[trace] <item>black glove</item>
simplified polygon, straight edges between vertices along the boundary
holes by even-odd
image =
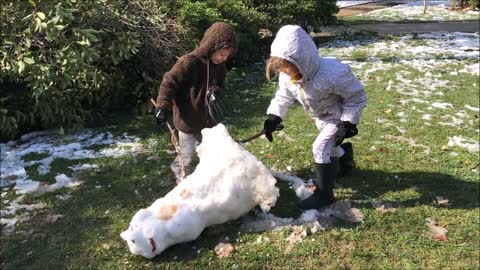
[[[171,113],[171,111],[163,109],[161,109],[157,107],[157,108],[154,109],[154,115],[156,119],[158,125],[162,125],[166,123],[164,122],[167,122],[168,118]]]
[[[208,98],[208,112],[211,119],[217,124],[223,122],[225,118],[224,116],[225,108],[224,102],[222,97],[214,91],[213,90]]]
[[[343,121],[337,124],[337,126],[338,130],[335,136],[335,146],[339,146],[343,141],[345,138],[349,138],[354,136],[358,134],[358,130],[355,124],[350,123],[352,122],[347,121]]]
[[[268,114],[268,118],[266,119],[264,123],[264,127],[265,135],[270,142],[273,142],[273,138],[272,133],[275,131],[279,131],[283,129],[284,127],[281,123],[283,120],[279,117],[275,115],[271,114]]]

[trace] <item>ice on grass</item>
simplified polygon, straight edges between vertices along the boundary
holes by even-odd
[[[265,212],[275,205],[279,192],[276,186],[276,180],[269,171],[260,161],[232,139],[224,126],[220,124],[213,128],[202,130],[203,142],[196,148],[200,160],[196,170],[165,196],[155,201],[152,205],[137,212],[131,221],[128,229],[121,233],[121,237],[126,241],[132,253],[146,257],[151,258],[161,253],[171,245],[194,240],[198,237],[205,227],[222,223],[239,218],[257,205]]]

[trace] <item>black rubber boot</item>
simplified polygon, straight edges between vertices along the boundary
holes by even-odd
[[[349,176],[353,175],[356,166],[353,157],[353,147],[352,143],[348,142],[340,145],[340,146],[344,151],[345,152],[343,156],[339,158],[340,171],[338,175],[338,177]]]
[[[323,164],[315,163],[316,175],[316,179],[314,182],[316,189],[313,195],[304,200],[301,201],[299,207],[304,210],[315,209],[327,206],[331,204],[335,201],[334,193],[333,192],[336,173],[333,163]]]

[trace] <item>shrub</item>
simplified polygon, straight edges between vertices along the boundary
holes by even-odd
[[[254,5],[262,12],[268,15],[269,18],[267,27],[273,31],[275,31],[283,25],[288,24],[298,24],[308,32],[314,30],[320,26],[333,23],[337,20],[334,14],[338,12],[338,8],[336,5],[336,0],[324,0],[320,1],[316,0],[282,0],[278,1],[274,0],[253,0]]]
[[[0,57],[0,83],[2,90],[0,94],[0,138],[6,139],[11,138],[19,131],[42,128],[58,127],[79,128],[109,111],[136,105],[150,96],[151,85],[155,83],[152,73],[144,70],[146,56],[153,53],[151,48],[162,47],[165,56],[155,59],[155,61],[169,60],[172,46],[170,39],[151,46],[156,41],[154,33],[164,28],[165,38],[175,36],[175,27],[167,24],[168,20],[161,16],[161,9],[157,9],[155,16],[146,18],[145,1],[131,1],[127,4],[102,0],[77,1],[44,2],[37,4],[33,1],[11,2],[3,5]],[[174,39],[175,46],[182,42]]]
[[[196,47],[205,30],[215,21],[223,21],[233,26],[238,34],[239,51],[232,61],[234,65],[247,64],[261,60],[260,47],[268,47],[268,43],[259,41],[259,29],[268,28],[274,31],[284,24],[295,23],[309,29],[333,20],[332,13],[336,12],[335,0],[316,1],[230,0],[139,0],[119,1],[97,0],[71,0],[49,1],[28,0],[24,1],[10,1],[2,4],[0,46],[0,140],[10,139],[22,132],[53,127],[80,128],[118,110],[125,111],[145,102],[156,93],[163,72],[169,69],[178,57]]]

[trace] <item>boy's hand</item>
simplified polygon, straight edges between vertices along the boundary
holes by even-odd
[[[347,121],[343,121],[337,124],[337,126],[338,130],[335,137],[335,146],[339,146],[343,141],[345,138],[349,138],[354,136],[358,134],[358,130],[355,124],[350,123],[352,122]]]
[[[157,107],[157,108],[154,109],[154,115],[156,119],[158,125],[163,125],[167,121],[169,116],[171,113],[170,111],[163,109],[161,109]]]
[[[269,114],[267,119],[265,120],[264,125],[265,135],[270,142],[273,142],[273,138],[272,133],[275,131],[279,131],[283,129],[284,127],[281,123],[283,120],[279,117],[275,115],[271,114]]]

